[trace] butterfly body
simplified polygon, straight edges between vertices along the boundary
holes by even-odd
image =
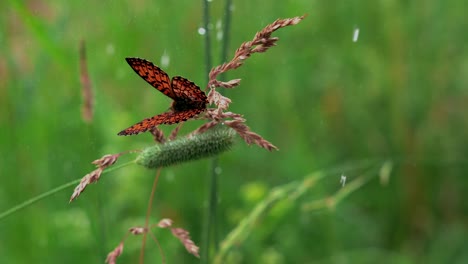
[[[118,133],[118,135],[132,135],[144,132],[160,124],[175,124],[192,118],[206,110],[207,98],[204,92],[194,83],[180,76],[174,76],[171,81],[168,75],[158,67],[146,60],[138,58],[126,58],[127,62],[138,75],[155,88],[167,96],[174,100],[171,105],[171,111],[145,119],[126,129]]]

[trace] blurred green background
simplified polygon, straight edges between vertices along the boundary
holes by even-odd
[[[229,49],[230,58],[238,46],[275,19],[308,14],[307,18],[297,25],[279,30],[273,35],[280,38],[278,45],[264,54],[255,54],[240,68],[227,74],[227,78],[242,78],[241,86],[224,93],[233,100],[230,110],[244,115],[250,128],[279,147],[280,151],[270,153],[256,146],[248,146],[240,140],[234,149],[220,157],[219,238],[223,239],[274,187],[301,180],[313,171],[330,172],[319,184],[294,201],[280,203],[255,223],[247,239],[236,245],[227,258],[228,263],[426,263],[468,263],[467,151],[468,147],[468,24],[465,1],[395,1],[318,1],[312,0],[266,1],[237,0],[233,4]],[[0,2],[0,176],[0,212],[59,185],[81,177],[94,169],[90,162],[106,154],[141,148],[153,143],[150,134],[119,138],[116,133],[141,119],[167,110],[170,100],[143,82],[125,62],[124,57],[143,57],[161,66],[170,76],[181,75],[204,87],[206,83],[203,36],[197,33],[203,22],[201,1],[21,1],[10,0]],[[120,242],[129,227],[143,225],[150,188],[155,172],[136,166],[130,166],[105,175],[73,203],[67,203],[73,188],[54,195],[0,221],[0,263],[103,263],[106,255]],[[189,230],[195,243],[200,245],[207,198],[210,160],[202,160],[164,169],[157,189],[152,216],[153,223],[164,217],[173,218],[175,225]],[[348,185],[362,172],[343,169],[342,164],[354,164],[369,159],[376,161],[372,179],[332,209],[305,210],[302,204],[331,196],[340,189],[340,175],[347,175]],[[81,91],[79,67],[79,42],[86,40],[88,68],[96,101],[93,122],[87,125],[81,118]],[[169,263],[198,263],[167,230],[154,230]],[[211,1],[214,64],[219,65],[224,1]],[[141,237],[128,237],[119,263],[137,263]],[[379,165],[391,160],[394,167],[387,185],[378,179]],[[146,263],[159,263],[160,255],[154,242],[148,240]],[[185,123],[182,135],[204,123],[199,120]],[[359,38],[353,42],[353,32],[359,28]],[[118,163],[133,159],[126,155]],[[164,126],[168,133],[175,126]]]

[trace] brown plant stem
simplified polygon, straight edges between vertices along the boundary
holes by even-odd
[[[93,114],[94,100],[92,89],[87,66],[86,48],[84,39],[80,43],[79,53],[80,59],[80,80],[82,88],[81,90],[82,92],[82,119],[87,123],[91,123],[93,118]]]

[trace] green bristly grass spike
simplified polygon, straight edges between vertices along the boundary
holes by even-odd
[[[189,138],[182,138],[164,143],[148,147],[136,158],[136,163],[150,169],[169,166],[185,162],[217,155],[222,153],[230,149],[234,143],[235,135],[236,134],[234,130],[228,127],[218,125],[202,134],[199,134]]]

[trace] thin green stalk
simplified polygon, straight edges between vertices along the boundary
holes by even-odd
[[[214,255],[218,251],[218,247],[219,239],[218,234],[217,213],[218,189],[219,191],[218,179],[218,175],[216,172],[217,168],[219,165],[219,157],[213,157],[210,162],[211,166],[210,171],[211,171],[210,184],[209,204],[210,220],[210,226],[211,232],[207,235],[211,235],[213,239],[212,245],[214,246]],[[209,258],[209,253],[208,256]]]
[[[142,245],[140,250],[140,254],[139,263],[142,264],[144,263],[144,254],[147,236],[147,235],[149,231],[148,226],[149,228],[149,220],[151,213],[152,206],[155,193],[161,170],[161,168],[159,168],[156,173],[155,179],[154,179],[148,204],[147,211],[144,228],[145,228],[146,232],[143,233]],[[163,263],[165,263],[164,256],[162,253],[163,259]],[[158,246],[159,248],[159,244],[158,242]]]
[[[217,217],[217,209],[218,193],[219,189],[218,184],[218,178],[217,169],[219,165],[219,156],[212,157],[211,166],[211,175],[210,198],[210,204],[212,215],[212,233],[214,249],[214,255],[219,251],[219,239]],[[228,54],[231,15],[231,0],[226,0],[225,6],[224,17],[223,40],[221,49],[220,64],[221,64],[227,61]],[[224,74],[219,78],[224,79],[225,75]]]
[[[203,4],[203,25],[205,29],[205,70],[207,81],[208,83],[209,77],[209,73],[212,67],[212,61],[211,40],[211,32],[209,28],[210,20],[209,4],[209,0],[202,0]]]
[[[210,166],[211,175],[209,181],[209,189],[210,187],[208,202],[208,206],[206,214],[201,252],[201,263],[208,263],[210,259],[210,245],[214,244],[214,253],[216,254],[219,248],[219,240],[217,220],[217,212],[218,190],[219,190],[217,168],[219,165],[219,158],[216,156],[212,158]],[[212,66],[211,43],[209,27],[210,16],[209,13],[209,1],[204,0],[204,26],[206,30],[205,39],[205,53],[206,73],[207,79]],[[227,60],[227,56],[229,39],[229,33],[231,17],[231,0],[226,0],[224,17],[225,19],[224,23],[223,42],[221,50],[221,63],[223,63]],[[210,243],[212,237],[214,243]]]
[[[211,230],[214,226],[213,222],[215,222],[217,193],[217,184],[216,175],[214,172],[214,166],[218,166],[212,162],[211,174],[209,177],[209,182],[210,189],[208,198],[208,206],[206,210],[202,236],[201,255],[201,263],[209,263],[209,254]],[[203,6],[203,17],[205,32],[205,70],[207,78],[207,84],[209,80],[209,73],[212,67],[211,39],[210,31],[209,26],[210,21],[209,4],[209,0],[202,0]]]
[[[82,179],[77,179],[70,182],[64,184],[46,192],[36,196],[21,203],[11,208],[0,214],[0,220],[9,216],[14,213],[19,211],[43,199],[53,195],[57,193],[70,187],[74,186],[79,183]],[[112,167],[105,170],[102,174],[104,174],[115,170],[129,165],[135,163],[135,161],[129,161],[129,162]]]
[[[220,64],[221,64],[227,61],[228,57],[228,53],[230,38],[231,21],[232,15],[232,7],[231,9],[232,4],[232,0],[226,0],[224,14],[224,20],[223,37],[223,41],[221,51],[221,60]]]

